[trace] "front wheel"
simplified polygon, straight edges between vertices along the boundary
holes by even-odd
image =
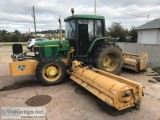
[[[37,64],[36,73],[36,78],[41,81],[44,85],[52,85],[62,83],[60,82],[64,81],[66,74],[66,68],[63,62],[61,61],[63,60],[57,59],[53,59],[49,62],[41,62],[43,61],[39,62],[38,66]]]
[[[30,49],[31,52],[34,52],[34,47],[33,45]]]

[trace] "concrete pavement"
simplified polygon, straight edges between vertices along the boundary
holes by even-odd
[[[60,85],[52,86],[47,87],[45,86],[38,85],[29,87],[25,87],[18,89],[0,92],[0,107],[27,107],[26,103],[27,99],[31,97],[36,95],[36,93],[39,95],[49,95],[52,97],[52,101],[46,105],[42,106],[46,108],[46,118],[49,120],[107,120],[117,120],[115,119],[124,120],[135,120],[139,119],[144,120],[158,120],[160,117],[160,109],[159,111],[160,105],[159,100],[149,95],[145,95],[145,96],[142,102],[140,110],[138,110],[132,109],[119,115],[113,116],[109,112],[104,110],[98,105],[93,96],[86,91],[82,91],[87,93],[85,94],[77,94],[75,91],[79,86],[71,81],[67,81],[66,83]]]
[[[0,77],[1,85],[6,81],[6,85],[11,85],[0,91],[0,107],[30,107],[26,103],[27,99],[36,95],[48,95],[52,97],[52,101],[44,106],[46,110],[46,120],[107,120],[118,120],[116,119],[123,120],[160,120],[160,92],[159,94],[160,88],[160,83],[151,83],[147,80],[153,80],[152,76],[147,76],[142,73],[136,73],[129,71],[123,71],[121,75],[122,76],[133,80],[139,82],[143,85],[145,95],[141,104],[140,110],[130,109],[124,112],[120,112],[119,114],[115,111],[110,108],[106,111],[99,106],[95,100],[95,97],[84,90],[71,80],[67,80],[63,83],[59,85],[51,86],[43,86],[36,80],[34,76],[26,76],[13,78],[9,77],[9,73],[8,62],[0,63],[0,67],[1,67],[0,71],[1,75]],[[11,52],[3,52],[7,55],[11,54]],[[8,51],[8,49],[6,48],[3,50]],[[78,95],[77,93],[82,93]],[[17,83],[14,85],[12,84]],[[78,88],[78,92],[77,91]]]

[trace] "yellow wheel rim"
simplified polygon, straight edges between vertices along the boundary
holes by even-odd
[[[47,81],[52,82],[53,82],[59,79],[61,75],[61,69],[58,65],[54,64],[49,64],[51,65],[46,65],[43,70],[42,73],[43,71],[43,76]]]
[[[118,60],[114,55],[110,54],[111,55],[107,55],[103,60],[103,64],[104,68],[108,71],[113,71],[117,68],[118,64],[118,61],[116,60]]]
[[[54,66],[48,66],[50,67],[46,68],[45,72],[47,76],[55,76],[58,72],[56,67]]]

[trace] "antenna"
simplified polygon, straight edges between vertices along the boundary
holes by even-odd
[[[149,17],[150,17],[148,13],[147,18],[147,24],[149,21]]]
[[[95,0],[94,7],[94,15],[96,15],[96,0]]]
[[[36,28],[36,23],[35,14],[35,10],[33,5],[33,12],[34,24],[35,33],[35,37],[37,37]]]

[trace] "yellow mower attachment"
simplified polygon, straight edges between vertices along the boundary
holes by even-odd
[[[22,61],[12,61],[9,63],[10,71],[10,75],[13,77],[17,76],[26,75],[34,74],[35,72],[36,67],[38,63],[38,61],[34,60],[26,60]]]
[[[135,54],[127,53],[123,53],[124,62],[123,67],[126,68],[139,72],[140,71],[146,70],[148,66],[148,54],[147,53]]]
[[[70,78],[77,83],[89,91],[103,101],[109,105],[116,108],[116,109],[121,110],[134,106],[138,105],[140,102],[142,98],[142,85],[138,83],[125,78],[120,77],[98,69],[93,68],[85,67],[82,66],[81,62],[75,61],[72,64],[72,69],[71,76]]]

